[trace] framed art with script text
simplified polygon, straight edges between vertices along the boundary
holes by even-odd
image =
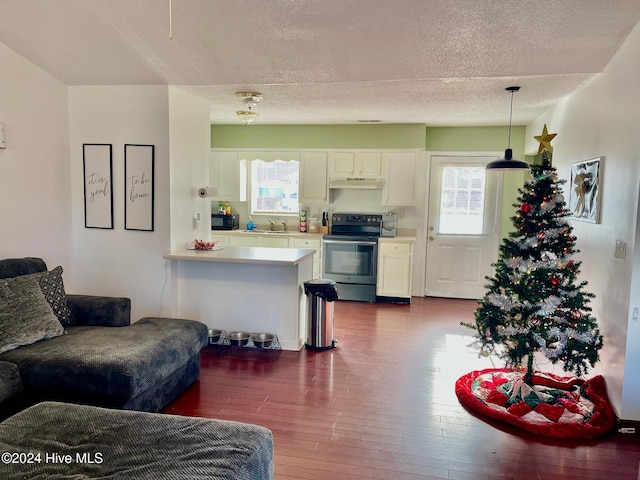
[[[113,200],[112,177],[112,144],[83,144],[83,165],[84,187],[84,212],[85,228],[113,229]]]
[[[124,200],[125,208],[125,230],[154,231],[154,145],[125,144],[124,151],[125,173],[125,196]]]

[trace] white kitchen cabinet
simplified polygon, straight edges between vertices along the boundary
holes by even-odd
[[[382,193],[382,204],[389,206],[412,206],[416,204],[416,170],[417,160],[416,152],[387,152],[385,155],[386,173]]]
[[[251,247],[260,247],[262,242],[261,241],[261,236],[253,234],[249,234],[245,235],[231,235],[230,242],[230,246]]]
[[[284,248],[288,248],[290,245],[290,238],[286,236],[280,236],[280,234],[272,234],[269,236],[261,236],[262,241],[260,246],[265,247]]]
[[[329,178],[365,177],[370,178],[377,178],[383,176],[383,155],[381,151],[335,151],[331,153],[329,163]]]
[[[322,273],[322,239],[317,237],[309,238],[293,237],[289,247],[294,248],[314,249],[315,253],[313,257],[313,278],[316,279],[321,277]]]
[[[307,152],[301,152],[299,176],[299,191],[298,196],[300,205],[321,205],[329,203],[328,164],[328,152],[316,151],[309,151]]]
[[[212,233],[210,238],[212,242],[213,241],[217,242],[217,245],[222,247],[231,245],[230,244],[230,235],[216,234]]]
[[[394,241],[391,239],[378,242],[378,269],[377,276],[376,295],[382,297],[391,297],[411,300],[412,275],[412,264],[413,242]]]
[[[258,247],[289,248],[290,237],[284,234],[270,234],[248,233],[246,234],[232,234],[230,240],[230,245],[233,246]]]
[[[313,278],[320,278],[322,273],[322,235],[309,234],[263,233],[247,233],[237,232],[229,234],[230,240],[228,245],[233,246],[256,247],[288,248],[305,249],[311,249],[315,250],[313,258]]]
[[[209,186],[217,188],[217,194],[211,198],[231,201],[246,201],[246,160],[239,159],[237,151],[212,151],[209,168]]]

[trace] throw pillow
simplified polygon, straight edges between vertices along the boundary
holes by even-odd
[[[64,327],[71,326],[75,323],[75,319],[67,304],[67,299],[62,278],[63,269],[60,265],[53,269],[53,270],[36,274],[41,276],[39,283],[44,295],[51,307],[54,313],[60,322]]]
[[[37,276],[32,274],[0,280],[0,353],[64,334],[64,329],[56,317],[41,288]]]

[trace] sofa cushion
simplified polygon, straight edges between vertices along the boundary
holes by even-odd
[[[75,405],[53,402],[44,402],[29,408],[0,423],[0,452],[28,452],[41,455],[41,462],[0,464],[0,477],[4,480],[32,478],[58,478],[128,480],[182,480],[186,479],[249,480],[273,480],[273,439],[271,431],[261,426],[229,421],[130,411],[121,411],[81,405]],[[47,455],[56,454],[63,458],[68,455],[73,461],[45,461]]]
[[[27,275],[10,278],[0,279],[0,353],[15,349],[20,346],[29,345],[44,339],[49,339],[64,334],[64,328],[54,314],[41,289],[38,276]]]
[[[114,327],[76,326],[68,327],[66,335],[1,354],[0,359],[18,364],[26,392],[47,399],[66,399],[75,402],[122,408],[128,401],[163,381],[200,351],[207,342],[207,326],[197,321],[163,318],[145,318],[127,327]]]
[[[67,304],[67,298],[62,277],[63,270],[61,266],[57,266],[54,270],[33,274],[40,277],[39,283],[42,290],[55,315],[63,326],[70,326],[74,324],[74,317]]]
[[[19,394],[23,391],[23,387],[17,365],[9,362],[0,361],[0,404]]]
[[[9,278],[33,273],[47,271],[46,263],[41,258],[29,257],[23,258],[12,258],[0,260],[0,278]]]

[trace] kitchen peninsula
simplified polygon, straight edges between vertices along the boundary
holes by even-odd
[[[199,320],[210,327],[229,331],[242,331],[252,333],[271,333],[277,335],[282,348],[286,350],[300,350],[304,344],[306,332],[306,299],[303,282],[312,279],[314,249],[292,249],[261,247],[225,247],[219,250],[208,251],[198,250],[182,250],[165,254],[163,258],[170,261],[171,281],[179,316]]]

